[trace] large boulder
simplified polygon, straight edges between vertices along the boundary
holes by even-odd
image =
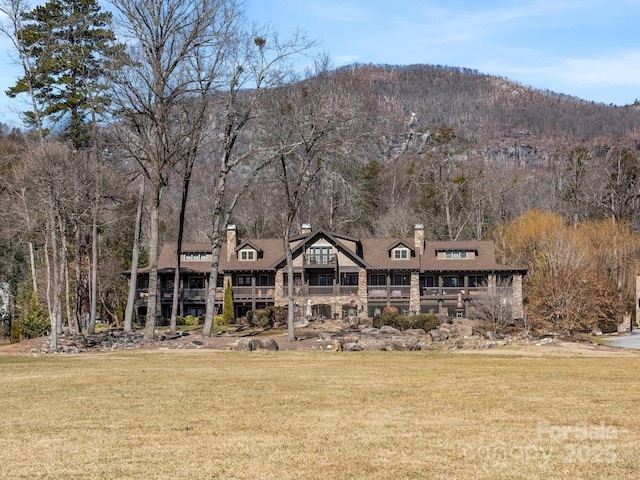
[[[277,343],[274,339],[270,338],[250,338],[243,338],[239,339],[233,349],[237,351],[246,351],[265,350],[278,351],[279,347]]]
[[[380,327],[379,332],[380,334],[399,335],[401,334],[400,330],[397,329],[388,325],[382,325],[384,326]]]
[[[449,332],[448,332],[441,328],[442,326],[439,327],[439,328],[431,330],[428,333],[432,340],[435,341],[443,341],[448,339],[449,337]]]
[[[451,326],[450,333],[451,335],[465,337],[469,337],[473,335],[473,329],[470,325],[460,324],[455,324]]]

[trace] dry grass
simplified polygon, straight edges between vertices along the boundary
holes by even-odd
[[[434,353],[376,353],[266,352],[158,351],[58,357],[0,356],[0,473],[4,479],[371,479],[516,479],[637,478],[640,465],[637,454],[640,417],[637,413],[638,355],[579,356],[465,355]]]

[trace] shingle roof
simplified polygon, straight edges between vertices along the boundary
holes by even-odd
[[[333,236],[330,232],[315,232],[308,234],[309,238],[325,233],[340,248],[346,250],[351,257],[361,258],[363,266],[370,270],[410,270],[435,271],[527,271],[522,268],[498,264],[495,259],[494,244],[490,241],[426,241],[423,256],[419,252],[405,260],[395,260],[390,254],[390,249],[403,243],[412,248],[414,244],[414,238],[368,238],[354,239],[340,235]],[[262,255],[252,261],[241,261],[234,250],[227,260],[227,243],[223,242],[220,254],[219,271],[274,270],[283,257],[284,253],[282,239],[268,238],[270,239],[242,239],[238,245],[246,245],[261,250]],[[165,244],[161,251],[158,263],[159,270],[172,269],[175,264],[176,244]],[[437,252],[445,250],[460,250],[477,251],[477,256],[473,259],[437,259]],[[182,261],[181,270],[205,273],[210,272],[211,263],[207,261]],[[211,252],[211,245],[205,243],[184,243],[182,252]],[[342,238],[359,241],[362,247],[362,258],[338,240]],[[297,236],[296,240],[302,240],[306,236]]]
[[[427,241],[425,244],[425,249],[422,262],[422,269],[432,271],[515,271],[526,270],[517,267],[502,265],[497,263],[495,257],[494,243],[491,241]],[[455,250],[477,251],[477,258],[469,259],[438,259],[436,256],[438,251]]]
[[[390,254],[390,248],[397,246],[401,243],[406,244],[408,247],[413,248],[414,242],[413,238],[362,238],[361,241],[363,248],[363,254],[366,261],[371,265],[371,269],[379,269],[383,270],[392,269],[400,269],[415,270],[419,269],[421,260],[418,251],[415,256],[411,256],[407,259],[399,260],[395,260]]]

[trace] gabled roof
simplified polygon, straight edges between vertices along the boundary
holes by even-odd
[[[223,241],[221,248],[219,264],[219,272],[224,273],[231,271],[273,271],[273,263],[281,256],[283,249],[283,244],[282,239],[274,238],[268,238],[264,239],[243,239],[238,247],[230,246],[234,249],[228,259],[227,251],[228,243]],[[259,252],[261,252],[256,259],[245,261],[239,259],[237,253],[242,247],[250,246]]]
[[[249,247],[256,251],[260,254],[264,252],[263,251],[262,248],[258,246],[253,242],[250,240],[245,240],[245,241],[241,243],[235,248],[235,252],[239,252],[239,251],[244,249],[247,247]]]
[[[395,249],[400,246],[403,246],[407,248],[411,251],[411,256],[415,256],[416,252],[415,253],[415,248],[412,243],[408,243],[405,239],[398,239],[387,248],[389,256],[391,256],[391,252]]]
[[[414,242],[413,238],[384,237],[382,238],[362,238],[361,241],[363,248],[363,254],[365,259],[369,265],[369,269],[378,270],[417,270],[421,267],[420,260],[420,255],[416,254],[407,259],[398,260],[394,259],[390,256],[390,251],[399,245],[406,246],[415,252]]]
[[[292,254],[294,259],[304,252],[305,248],[313,244],[320,238],[324,238],[337,249],[351,259],[356,264],[363,268],[369,267],[362,257],[342,243],[339,239],[351,241],[359,243],[358,238],[349,237],[342,235],[336,235],[321,229],[305,235],[296,236],[290,239],[291,242],[299,242],[293,247]],[[283,254],[272,266],[272,268],[278,269],[286,267],[286,258]]]

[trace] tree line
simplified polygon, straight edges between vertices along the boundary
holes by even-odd
[[[640,169],[634,139],[638,128],[634,107],[614,108],[535,91],[471,71],[441,67],[356,66],[334,70],[327,56],[308,57],[316,44],[301,31],[286,35],[250,23],[236,0],[199,0],[187,3],[149,0],[111,0],[112,14],[92,0],[52,0],[29,11],[23,0],[5,0],[3,33],[11,39],[23,72],[6,94],[24,100],[25,130],[0,128],[0,197],[5,206],[0,234],[0,281],[8,282],[20,317],[34,298],[45,308],[53,349],[62,331],[93,333],[100,318],[117,324],[127,331],[134,329],[135,280],[127,284],[125,270],[134,280],[140,267],[147,268],[150,292],[158,287],[157,259],[164,242],[203,241],[212,244],[211,278],[217,278],[219,255],[227,223],[236,223],[242,235],[282,237],[285,253],[301,222],[353,235],[406,236],[416,223],[424,223],[429,239],[496,239],[502,260],[531,269],[527,289],[531,317],[571,330],[590,327],[632,309],[636,268]],[[567,297],[598,299],[587,314],[571,311],[566,299],[547,306],[540,304],[554,284],[571,285]],[[144,337],[153,339],[159,307],[155,295],[149,295]],[[211,335],[214,314],[215,282],[211,282],[202,333]],[[175,332],[179,281],[175,281],[170,329]],[[548,232],[547,239],[527,240],[527,229]],[[293,340],[293,308],[289,308],[289,338]],[[303,71],[296,66],[304,59],[311,64]]]

